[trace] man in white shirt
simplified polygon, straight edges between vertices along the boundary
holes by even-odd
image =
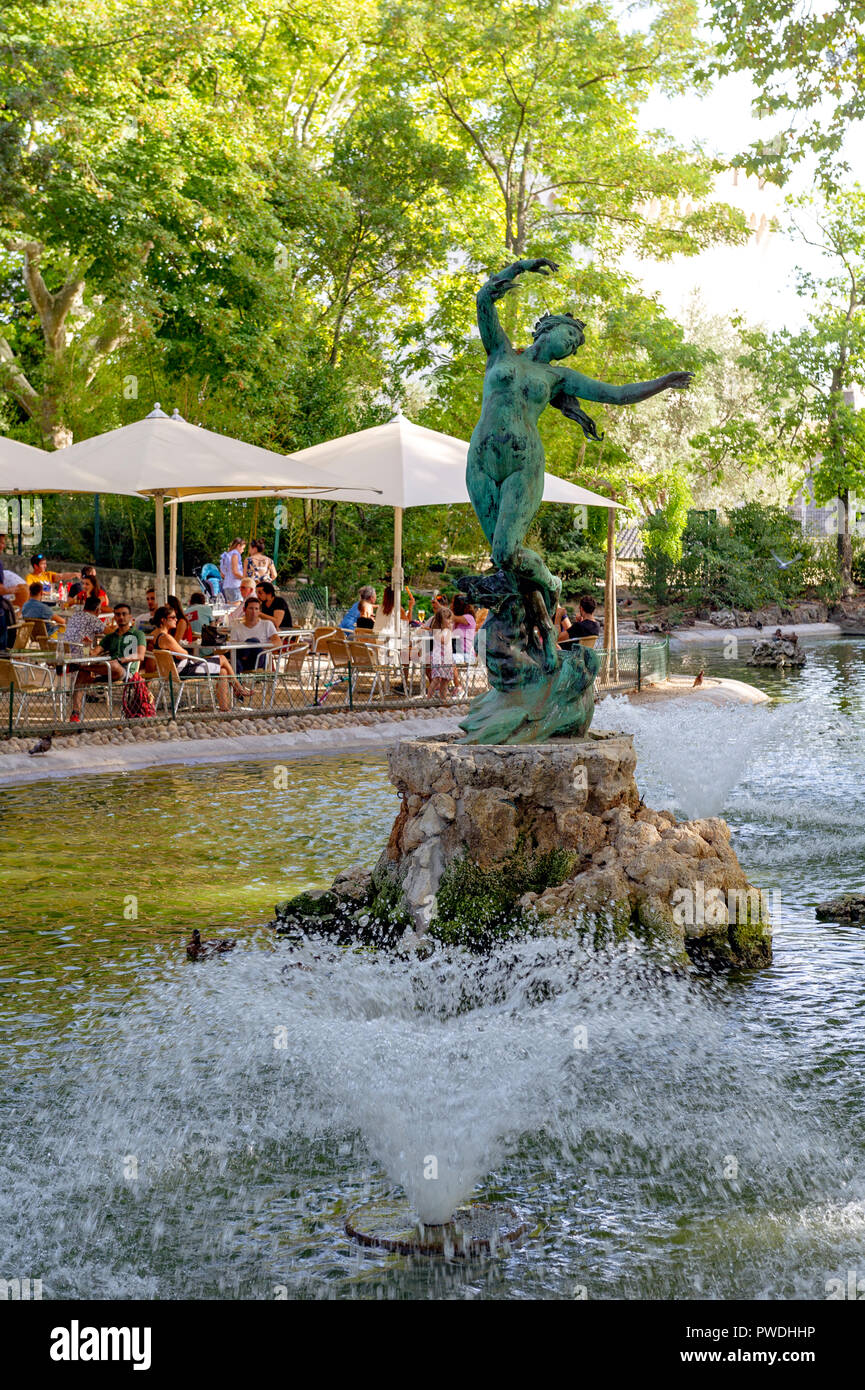
[[[237,671],[247,672],[266,664],[266,655],[265,651],[256,652],[255,646],[277,650],[282,642],[275,625],[269,620],[261,617],[261,606],[258,597],[251,597],[245,601],[243,618],[233,620],[229,626],[230,642],[248,644],[248,650],[237,650]]]

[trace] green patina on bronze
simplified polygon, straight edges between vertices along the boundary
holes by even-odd
[[[589,440],[601,438],[593,420],[581,409],[580,400],[623,405],[642,401],[666,389],[687,387],[691,374],[677,371],[651,381],[617,386],[600,382],[558,364],[584,344],[584,325],[570,314],[544,315],[535,326],[532,346],[516,351],[499,321],[495,303],[516,287],[517,277],[527,270],[546,274],[559,268],[547,259],[520,260],[488,280],[477,294],[478,325],[487,356],[481,416],[470,441],[466,475],[469,495],[499,573],[462,578],[459,588],[473,601],[491,609],[484,629],[490,690],[475,701],[462,725],[464,742],[493,744],[542,741],[556,735],[583,736],[593,717],[593,684],[602,660],[596,651],[581,647],[563,650],[557,646],[553,619],[562,581],[553,576],[540,555],[523,544],[542,500],[544,481],[544,451],[537,424],[542,412],[550,404],[579,423]]]

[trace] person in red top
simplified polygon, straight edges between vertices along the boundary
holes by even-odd
[[[100,611],[107,612],[111,609],[106,592],[100,587],[95,569],[89,568],[87,573],[82,572],[81,586],[73,595],[70,591],[70,596],[67,606],[72,607],[79,604],[83,604],[88,597],[95,596],[100,600]]]

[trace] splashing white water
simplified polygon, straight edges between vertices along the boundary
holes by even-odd
[[[672,792],[677,807],[688,819],[719,815],[755,757],[783,737],[797,714],[794,706],[770,710],[764,706],[725,705],[721,707],[685,699],[644,707],[631,704],[626,697],[609,697],[598,705],[593,726],[633,733],[637,757],[637,777],[646,772]]]

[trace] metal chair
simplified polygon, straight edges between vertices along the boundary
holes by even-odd
[[[19,696],[17,716],[13,714],[13,726],[18,727],[25,709],[28,705],[31,697],[49,695],[53,722],[58,722],[58,698],[59,690],[55,673],[50,666],[11,659],[0,659],[0,689],[10,691],[14,709],[15,694]]]
[[[206,685],[210,695],[212,708],[216,712],[216,702],[213,681],[221,678],[209,675],[181,678],[177,671],[177,660],[172,653],[154,648],[152,655],[155,661],[160,684],[155,700],[157,710],[161,699],[165,697],[167,709],[169,699],[172,707],[172,715],[175,716],[186,694],[188,702],[192,692],[199,693],[202,685]]]
[[[370,704],[376,689],[382,687],[380,662],[377,644],[356,641],[346,643],[350,665],[349,674],[352,698],[364,683],[369,686],[368,704]]]
[[[293,706],[292,691],[299,691],[305,698],[305,703],[311,703],[314,696],[314,684],[305,684],[305,678],[310,679],[309,662],[312,650],[310,644],[299,644],[276,652],[272,660],[274,669],[285,678],[285,687],[289,696],[289,704]],[[274,703],[276,684],[274,680],[271,697],[270,708]]]

